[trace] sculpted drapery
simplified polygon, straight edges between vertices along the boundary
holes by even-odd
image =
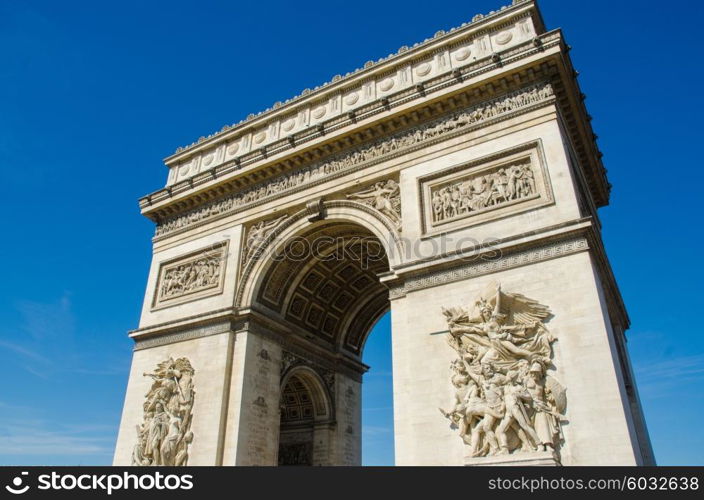
[[[187,465],[189,446],[193,439],[193,434],[190,430],[195,392],[193,388],[193,379],[194,371],[187,357],[174,360],[170,358],[159,364],[154,372],[143,374],[152,378],[153,382],[143,406],[144,415],[142,424],[137,427],[138,441],[132,454],[132,465],[177,466]]]
[[[455,392],[450,410],[439,409],[458,430],[461,438],[470,448],[471,456],[476,457],[524,452],[556,451],[562,441],[561,424],[566,406],[566,390],[552,375],[553,343],[555,339],[544,323],[551,315],[547,307],[522,295],[503,291],[500,284],[493,282],[486,288],[469,308],[442,309],[449,326],[448,342],[458,355],[451,365],[453,373],[451,379]]]

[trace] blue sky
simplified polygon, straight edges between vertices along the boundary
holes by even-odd
[[[67,2],[6,0],[0,4],[0,192],[5,208],[0,224],[2,269],[0,300],[0,464],[110,464],[130,362],[131,344],[125,333],[137,325],[148,269],[153,224],[139,215],[137,198],[164,185],[167,171],[160,161],[176,148],[321,83],[387,54],[499,7],[501,0],[420,3],[408,2],[178,2]],[[657,459],[662,464],[704,464],[704,437],[699,430],[704,408],[704,342],[700,317],[702,286],[700,207],[704,182],[701,158],[702,79],[700,21],[704,14],[701,2],[627,2],[542,0],[541,5],[548,28],[563,27],[587,102],[613,187],[611,205],[601,210],[606,246],[632,320],[628,342]],[[364,360],[373,367],[364,381],[364,463],[385,465],[393,461],[390,345],[388,317],[371,333]]]

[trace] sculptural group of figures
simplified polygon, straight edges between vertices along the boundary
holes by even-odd
[[[138,441],[133,451],[132,464],[142,466],[187,466],[189,446],[193,439],[193,434],[190,429],[195,392],[193,388],[193,380],[194,370],[186,357],[174,360],[170,358],[159,364],[154,372],[143,374],[153,379],[153,383],[144,403],[144,418],[142,424],[137,427]]]
[[[161,283],[160,293],[159,298],[166,299],[180,296],[186,293],[219,283],[220,276],[221,260],[218,256],[198,259],[192,262],[180,265],[166,270]]]
[[[433,221],[437,222],[505,203],[530,196],[537,193],[535,178],[530,164],[523,163],[503,167],[494,172],[445,186],[432,192]]]
[[[472,457],[536,451],[555,451],[562,440],[561,424],[566,405],[565,388],[547,372],[551,367],[553,337],[543,323],[550,315],[547,308],[521,295],[503,292],[498,284],[492,283],[469,310],[458,308],[444,310],[449,328],[448,341],[458,356],[452,363],[454,395],[452,405],[448,410],[440,409],[441,413],[457,427],[461,438],[470,448]]]

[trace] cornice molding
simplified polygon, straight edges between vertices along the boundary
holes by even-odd
[[[224,180],[238,173],[234,181],[238,186],[245,180],[244,176],[253,174],[254,168],[261,169],[272,157],[290,152],[299,155],[277,160],[287,169],[315,160],[351,143],[356,144],[368,139],[370,134],[375,134],[373,128],[379,128],[379,123],[362,130],[354,130],[364,120],[416,101],[421,105],[425,102],[431,113],[438,103],[429,101],[428,97],[441,91],[450,90],[465,91],[464,98],[475,101],[506,91],[508,85],[515,85],[516,75],[505,75],[504,82],[495,88],[491,82],[472,82],[479,87],[469,88],[467,82],[487,72],[501,68],[552,48],[560,48],[561,40],[559,32],[550,32],[540,36],[538,45],[533,41],[522,43],[498,53],[493,57],[485,57],[458,69],[450,69],[419,85],[374,100],[351,113],[345,113],[328,122],[312,126],[274,142],[255,148],[243,155],[213,167],[140,198],[139,203],[144,214],[155,220],[159,218],[160,205],[187,203],[181,195],[195,193],[198,187],[210,184],[217,179]],[[311,144],[343,128],[350,128],[351,134],[337,140],[343,144],[320,144],[316,147]],[[532,80],[546,77],[543,67],[539,66],[530,70],[530,75],[524,75],[522,84],[526,84]],[[195,195],[207,199],[212,195],[202,192]],[[312,148],[304,151],[301,147],[309,142]],[[449,101],[454,98],[464,99],[459,96],[441,97]],[[389,122],[399,117],[389,116]],[[424,109],[421,114],[428,113]]]
[[[343,352],[333,352],[309,341],[299,335],[292,335],[290,331],[270,318],[264,316],[257,310],[249,310],[235,314],[234,310],[230,309],[225,316],[208,322],[199,321],[199,315],[189,318],[185,318],[176,325],[172,322],[151,326],[147,328],[130,332],[135,343],[132,350],[137,351],[223,334],[236,334],[244,332],[262,336],[275,343],[283,349],[306,358],[324,368],[337,372],[361,382],[361,375],[368,370],[368,366]],[[149,331],[143,336],[138,336],[141,331]]]
[[[326,95],[348,93],[351,89],[349,84],[363,80],[368,80],[374,76],[385,76],[402,63],[407,64],[429,54],[435,54],[445,46],[465,41],[469,37],[485,34],[490,31],[508,27],[512,21],[522,18],[533,17],[539,35],[544,31],[544,23],[532,0],[513,0],[511,5],[502,7],[485,15],[477,14],[471,20],[451,29],[437,31],[432,38],[416,43],[412,47],[402,46],[398,51],[376,61],[367,61],[364,66],[344,75],[336,75],[329,81],[312,89],[304,89],[300,94],[282,102],[277,102],[271,107],[261,112],[249,115],[238,123],[224,126],[221,130],[184,147],[179,147],[174,154],[164,159],[168,164],[183,157],[201,146],[209,146],[245,130],[261,126],[276,115],[285,115],[290,114],[303,104],[311,104]]]
[[[471,262],[461,263],[454,262],[451,266],[445,269],[423,271],[414,276],[389,285],[389,296],[390,300],[401,298],[411,292],[477,277],[527,265],[541,262],[555,258],[589,250],[588,238],[584,235],[576,236],[572,234],[567,238],[556,241],[544,242],[519,250],[496,256],[493,250],[473,257]]]

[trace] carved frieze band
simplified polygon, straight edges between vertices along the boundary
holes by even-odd
[[[134,348],[135,351],[176,343],[229,332],[232,331],[232,323],[229,321],[196,327],[191,327],[185,330],[162,334],[144,339],[136,338]]]
[[[164,235],[206,221],[234,213],[245,207],[249,207],[269,201],[274,198],[347,174],[354,169],[405,154],[415,149],[467,132],[496,120],[507,118],[520,111],[526,111],[535,105],[551,100],[554,94],[550,83],[541,83],[472,106],[444,117],[384,138],[373,143],[335,156],[322,162],[312,164],[302,168],[295,172],[282,175],[265,181],[161,222],[156,229],[156,236]]]
[[[152,305],[154,309],[184,302],[207,296],[214,295],[222,292],[225,270],[228,242],[224,241],[161,264]]]
[[[390,299],[399,298],[410,292],[476,277],[539,262],[588,250],[589,246],[587,238],[583,237],[577,237],[509,254],[482,258],[478,256],[470,262],[458,267],[432,272],[418,277],[407,279],[403,284],[390,287]],[[496,254],[496,250],[491,253]]]

